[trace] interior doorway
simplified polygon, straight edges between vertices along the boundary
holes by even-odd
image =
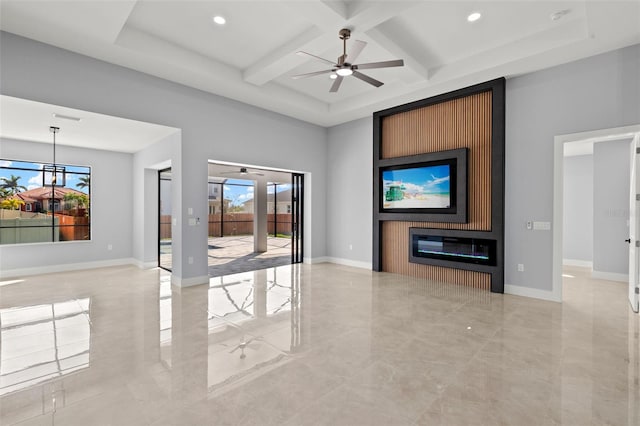
[[[215,162],[210,161],[208,169],[208,256],[209,276],[214,277],[303,262],[302,248],[303,244],[302,222],[303,206],[303,175],[290,172],[259,167]]]
[[[556,136],[554,151],[554,172],[553,237],[553,300],[562,301],[562,290],[564,261],[564,224],[563,226],[565,208],[569,208],[572,206],[565,206],[564,181],[564,169],[565,165],[564,154],[566,149],[592,147],[596,144],[609,141],[630,141],[640,133],[640,125],[632,126]],[[626,207],[603,208],[601,205],[595,213],[608,215],[608,219],[619,216],[629,227],[629,212],[628,207],[630,202],[635,200],[635,195],[632,197],[627,190]],[[639,284],[630,280],[626,274],[618,274],[626,278],[631,292]],[[592,277],[606,279],[621,279],[613,275],[609,276],[598,276],[595,270]],[[630,260],[630,268],[637,267],[638,261],[637,256]],[[620,236],[620,244],[626,251],[627,245],[623,243],[628,236]],[[600,179],[594,176],[594,186],[601,183]],[[590,267],[592,263],[586,261],[584,265],[573,265],[575,266]],[[619,161],[626,162],[631,161],[626,156]],[[597,246],[597,238],[594,238],[593,245]],[[629,186],[628,179],[625,186],[628,190]],[[629,164],[621,164],[622,167]]]

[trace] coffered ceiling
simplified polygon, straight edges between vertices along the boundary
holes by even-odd
[[[501,76],[509,77],[593,55],[640,42],[640,1],[407,1],[239,0],[227,1],[115,0],[109,1],[1,0],[0,29],[236,100],[324,126],[330,126],[366,116],[377,110],[408,102]],[[335,62],[342,51],[342,42],[337,36],[341,28],[352,29],[352,37],[347,43],[347,52],[355,39],[368,43],[357,63],[404,59],[405,67],[366,70],[366,74],[383,82],[383,86],[376,88],[351,76],[346,77],[337,93],[328,92],[332,82],[327,74],[305,79],[291,79],[293,75],[326,69],[328,64],[295,54],[301,50]],[[480,11],[481,19],[468,23],[467,15]],[[211,20],[215,16],[226,17],[226,25],[217,25]]]

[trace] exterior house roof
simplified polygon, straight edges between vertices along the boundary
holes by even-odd
[[[30,203],[42,200],[48,200],[52,198],[52,186],[48,186],[46,187],[40,187],[25,191],[15,194],[15,198],[16,197],[27,203]],[[53,198],[59,200],[63,199],[66,194],[71,193],[82,195],[87,195],[87,194],[77,190],[71,188],[61,187],[55,187],[54,192],[54,196]]]

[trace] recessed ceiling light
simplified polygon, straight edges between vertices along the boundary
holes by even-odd
[[[219,25],[223,25],[226,23],[226,19],[222,16],[218,15],[213,17],[213,22]]]
[[[335,73],[331,73],[329,76],[330,79],[335,79],[339,76]]]
[[[469,22],[474,22],[480,19],[482,15],[478,12],[474,12],[467,16],[468,23]]]
[[[340,76],[348,76],[353,74],[353,71],[349,68],[342,68],[340,69],[339,69],[335,72]]]

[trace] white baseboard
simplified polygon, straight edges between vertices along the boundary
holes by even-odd
[[[561,302],[561,297],[555,294],[549,290],[543,290],[526,287],[505,284],[504,291],[507,294],[528,297],[545,300],[557,302]]]
[[[563,265],[568,266],[575,266],[580,267],[593,268],[593,262],[591,261],[576,259],[563,259]]]
[[[326,262],[342,265],[358,268],[372,270],[372,263],[370,262],[356,261],[348,259],[332,257],[326,257]]]
[[[593,270],[592,273],[592,278],[597,279],[624,282],[628,282],[629,278],[628,274],[615,273],[609,272],[605,272]]]
[[[305,257],[303,260],[303,263],[308,264],[328,263],[329,262],[328,257],[322,256],[324,257],[309,258]]]
[[[145,262],[143,262],[137,259],[134,259],[134,263],[138,268],[143,269],[150,269],[158,267],[158,262],[157,260]]]
[[[171,280],[172,284],[181,287],[188,287],[205,284],[209,284],[210,277],[208,275],[189,278],[184,278],[178,277],[172,274]]]
[[[132,258],[123,258],[117,259],[76,263],[64,264],[26,268],[7,270],[0,271],[0,278],[10,278],[43,274],[81,270],[124,265],[133,265],[137,266],[137,260]]]
[[[326,256],[311,258],[305,258],[303,263],[308,264],[331,263],[358,268],[372,270],[372,263],[370,262],[356,261],[348,259]]]

